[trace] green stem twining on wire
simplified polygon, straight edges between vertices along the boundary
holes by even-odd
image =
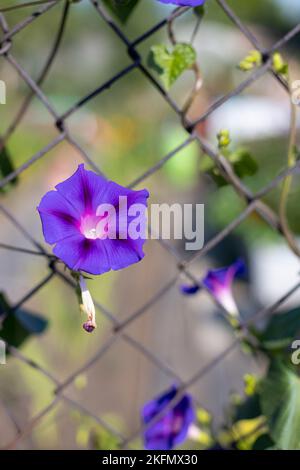
[[[25,2],[24,3],[16,5],[0,8],[0,13],[4,13],[12,11],[17,9],[21,9],[21,8],[34,6],[49,3],[53,3],[61,1],[59,0],[35,0],[31,1]]]
[[[198,95],[202,87],[203,83],[202,74],[199,66],[196,61],[191,68],[195,75],[195,80],[193,88],[184,105],[182,109],[182,118],[183,124],[185,127],[185,120],[188,113],[194,101]],[[168,20],[167,25],[167,30],[169,39],[172,45],[176,47],[177,41],[173,27],[175,21],[179,14],[184,8],[177,8],[173,13]],[[201,23],[201,18],[198,18],[191,38],[190,43],[192,45]]]
[[[281,227],[283,233],[292,251],[300,258],[300,249],[293,235],[290,230],[288,221],[287,216],[287,207],[288,199],[293,179],[293,175],[289,174],[291,175],[287,175],[283,182],[279,205],[279,215]],[[296,163],[296,150],[297,128],[297,106],[293,103],[290,92],[291,113],[290,111],[290,130],[288,150],[287,163],[288,168],[293,167]],[[289,88],[291,92],[291,81],[289,77]]]

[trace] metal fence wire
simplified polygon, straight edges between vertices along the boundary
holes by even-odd
[[[19,349],[7,344],[7,349],[12,356],[49,379],[54,385],[53,397],[49,404],[36,415],[32,417],[22,429],[18,429],[14,439],[5,445],[5,449],[15,448],[25,437],[29,436],[36,425],[62,401],[90,417],[97,423],[116,437],[121,448],[129,448],[146,426],[142,425],[130,435],[123,435],[102,417],[95,414],[83,403],[68,397],[66,390],[82,372],[87,372],[92,366],[103,358],[112,345],[122,339],[149,361],[164,374],[179,384],[178,392],[170,406],[179,399],[185,391],[200,381],[235,349],[239,347],[241,340],[247,333],[247,327],[264,317],[271,314],[300,287],[300,282],[296,282],[287,293],[272,305],[256,312],[246,321],[239,337],[234,339],[229,346],[187,380],[183,379],[153,351],[147,348],[140,339],[127,332],[127,327],[145,314],[150,307],[157,302],[176,285],[179,275],[183,273],[194,282],[199,283],[190,270],[194,262],[208,253],[218,245],[252,214],[256,213],[283,237],[287,235],[278,215],[263,201],[263,197],[279,186],[288,175],[295,174],[300,168],[299,160],[294,166],[285,169],[274,179],[256,193],[251,192],[234,172],[230,163],[209,143],[197,131],[197,125],[205,120],[216,110],[229,100],[243,92],[265,74],[271,74],[286,92],[287,100],[291,99],[288,83],[272,68],[272,53],[279,51],[300,32],[300,23],[269,48],[265,49],[254,35],[229,6],[225,0],[216,0],[219,6],[256,50],[261,51],[263,58],[262,64],[249,74],[245,80],[229,93],[219,98],[201,115],[192,121],[186,119],[185,111],[180,108],[143,63],[138,47],[159,30],[165,28],[170,29],[179,16],[186,14],[189,8],[184,7],[176,8],[169,17],[161,21],[131,42],[100,0],[88,0],[99,17],[99,26],[104,21],[126,47],[131,63],[86,95],[61,115],[56,111],[43,91],[43,83],[59,50],[69,13],[75,6],[70,0],[53,0],[48,2],[31,2],[37,4],[37,10],[10,29],[8,25],[5,12],[0,14],[0,24],[2,32],[0,39],[0,58],[9,63],[31,90],[28,94],[15,117],[0,140],[2,149],[21,122],[33,98],[37,98],[51,115],[56,133],[55,138],[19,167],[3,178],[0,182],[0,189],[7,185],[50,152],[63,141],[68,142],[96,172],[102,173],[96,164],[82,148],[67,127],[68,118],[82,108],[91,100],[108,90],[117,82],[135,70],[139,70],[144,77],[157,91],[177,115],[183,127],[190,134],[184,141],[134,180],[129,187],[135,187],[159,170],[181,150],[193,141],[197,142],[200,149],[216,163],[222,174],[238,195],[246,204],[245,209],[228,225],[210,240],[187,261],[181,259],[180,254],[164,240],[163,245],[174,258],[178,273],[157,292],[140,308],[122,321],[97,302],[96,307],[111,322],[111,333],[95,354],[62,381],[58,380],[53,374],[34,360],[27,358]],[[15,37],[25,28],[59,5],[62,5],[62,14],[52,48],[39,76],[33,79],[14,57],[12,49]],[[21,251],[33,255],[42,255],[48,262],[50,273],[12,306],[12,310],[16,310],[38,293],[42,287],[55,277],[72,287],[74,283],[73,279],[59,269],[55,260],[49,253],[15,217],[11,211],[1,203],[0,208],[1,212],[33,246],[32,250],[0,243],[0,248],[8,250]]]

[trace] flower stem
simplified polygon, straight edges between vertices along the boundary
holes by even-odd
[[[194,42],[200,26],[202,19],[200,16],[197,19],[196,24],[192,33],[191,39],[190,41],[191,46]]]
[[[199,66],[196,61],[191,67],[195,75],[195,80],[193,88],[184,105],[182,109],[182,121],[185,126],[185,122],[186,116],[199,92],[202,86],[203,82],[201,71]],[[177,9],[179,10],[175,10],[168,20],[167,25],[168,37],[173,46],[176,46],[177,42],[173,26],[174,22],[177,17],[179,12],[182,9]],[[199,27],[201,23],[201,18],[199,18],[196,23],[195,29],[194,29],[190,43],[192,44],[198,31]]]
[[[282,231],[286,239],[289,246],[296,256],[300,257],[300,250],[294,237],[290,230],[289,225],[287,218],[287,207],[288,199],[292,183],[293,175],[289,175],[284,179],[281,193],[279,205],[279,217]],[[291,101],[290,133],[289,138],[287,165],[289,169],[294,166],[296,162],[295,148],[296,144],[297,130],[297,108],[295,104]]]
[[[194,101],[198,94],[203,84],[203,81],[200,68],[198,64],[195,62],[192,67],[193,72],[194,70],[195,76],[195,82],[192,90],[191,93],[183,107],[183,112],[184,118],[185,118]]]
[[[0,13],[3,13],[11,11],[25,7],[27,7],[39,5],[47,3],[51,3],[61,1],[59,0],[32,0],[34,1],[30,1],[20,4],[7,7],[0,8]]]

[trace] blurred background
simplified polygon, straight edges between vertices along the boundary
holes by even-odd
[[[111,89],[90,101],[67,120],[68,127],[82,147],[108,177],[126,186],[188,137],[175,113],[139,70],[135,70],[112,85]],[[183,379],[187,379],[229,345],[234,336],[222,315],[205,291],[190,298],[182,297],[177,284],[127,328],[126,332],[154,352]],[[222,128],[229,128],[233,147],[246,146],[259,165],[256,175],[245,178],[244,183],[254,191],[259,190],[276,176],[286,165],[290,111],[287,95],[271,74],[266,74],[240,95],[229,100],[199,126],[199,132],[216,146],[216,133]],[[72,6],[60,50],[42,88],[58,113],[63,113],[77,101],[130,63],[125,47],[86,0]],[[171,385],[172,380],[120,337],[100,360],[66,389],[69,396],[83,403],[90,411],[104,419],[126,436],[139,427],[141,405]],[[193,274],[200,276],[209,268],[225,266],[241,256],[248,262],[248,277],[235,285],[235,293],[242,316],[246,316],[275,301],[297,281],[300,265],[280,236],[259,218],[252,215],[208,255],[192,265]],[[81,327],[82,321],[74,291],[55,277],[25,304],[26,309],[40,314],[48,320],[48,328],[42,335],[32,337],[22,345],[22,352],[42,365],[59,380],[63,380],[97,351],[110,335],[111,323],[98,311],[98,328],[93,335],[87,335]],[[230,186],[218,188],[211,179],[200,171],[202,155],[194,142],[177,154],[163,168],[139,185],[151,191],[150,203],[205,203],[205,241],[224,228],[245,206]],[[208,1],[205,16],[193,42],[204,79],[203,87],[189,114],[192,119],[202,115],[217,98],[235,88],[246,76],[236,66],[253,47],[214,1]],[[148,240],[145,249],[146,255],[143,261],[120,272],[110,272],[88,283],[94,297],[121,321],[141,307],[176,273],[176,260],[156,240]],[[74,172],[82,156],[64,141],[23,173],[12,190],[0,194],[1,203],[44,245],[39,217],[36,208],[43,194]],[[37,413],[53,399],[53,383],[39,373],[9,357],[7,366],[0,366],[0,446],[5,445]],[[18,448],[37,449],[114,448],[115,438],[62,400],[19,444]],[[214,428],[224,424],[230,394],[243,391],[243,375],[247,372],[262,373],[264,366],[242,351],[236,350],[192,388],[198,403],[213,415]],[[298,0],[233,0],[228,3],[264,46],[269,47],[300,21],[300,4]],[[31,77],[37,77],[48,54],[64,6],[60,3],[15,36],[12,50],[15,57]],[[16,168],[51,141],[56,135],[53,119],[36,97],[21,124],[9,140],[7,149]],[[44,257],[0,250],[0,289],[11,303],[15,303],[49,271]],[[7,83],[7,105],[0,105],[0,134],[5,132],[29,89],[8,62],[0,57],[0,79]],[[141,0],[122,29],[132,40],[170,14],[172,7],[153,0]],[[31,249],[31,245],[4,216],[0,214],[1,242]],[[294,80],[300,79],[299,52],[299,37],[295,37],[282,52]],[[189,42],[197,20],[192,10],[175,21],[175,32],[178,41]],[[183,105],[193,82],[192,73],[186,72],[172,88],[171,95],[179,106]],[[288,209],[291,226],[297,236],[300,232],[299,203],[300,189],[295,183],[290,196]],[[151,45],[169,41],[165,27],[153,35],[138,48],[146,64]],[[25,8],[5,14],[10,28],[23,19],[35,8]],[[265,198],[273,208],[278,209],[278,187]],[[184,242],[172,241],[183,259],[192,253],[184,253]],[[296,294],[289,299],[289,306],[297,305],[300,295]],[[0,0],[0,7],[11,5],[11,0]],[[132,446],[139,449],[143,442],[138,438]],[[186,443],[188,449],[196,444]]]

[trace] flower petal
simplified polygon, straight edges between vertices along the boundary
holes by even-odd
[[[142,410],[142,415],[143,419],[146,424],[151,421],[155,415],[156,415],[161,412],[164,407],[174,398],[177,392],[177,388],[175,385],[171,385],[173,386],[166,392],[145,404]]]
[[[52,191],[46,194],[42,200],[38,209],[42,220],[45,239],[49,244],[57,243],[53,251],[69,268],[78,271],[82,271],[92,274],[101,274],[112,269],[121,269],[141,260],[144,256],[143,247],[146,237],[142,230],[144,226],[143,221],[147,219],[144,210],[147,206],[148,190],[136,191],[123,187],[98,175],[91,171],[87,171],[82,163],[72,176],[56,186],[57,191]],[[98,214],[98,209],[101,204],[109,204],[113,206],[117,220],[117,227],[111,234],[117,238],[105,238],[101,221],[105,215]],[[138,208],[136,216],[128,216],[127,210],[133,204],[141,204],[142,210]],[[124,196],[126,200],[121,201],[125,208],[120,207],[120,196]],[[132,238],[128,235],[132,227]],[[105,213],[110,211],[105,207]],[[136,236],[140,237],[135,241]]]
[[[237,261],[228,267],[208,271],[206,276],[202,282],[215,298],[224,308],[227,312],[233,315],[238,315],[238,311],[232,292],[232,284],[235,277],[242,275],[245,271],[245,264],[243,260],[239,259]]]
[[[207,275],[203,281],[204,284],[209,290],[214,291],[216,287],[221,286],[225,287],[229,287],[236,276],[242,275],[245,271],[245,264],[243,260],[239,259],[237,261],[228,267],[212,270],[208,271]]]
[[[161,3],[178,5],[181,6],[189,6],[194,7],[199,6],[204,4],[206,0],[159,0]]]
[[[140,190],[133,190],[122,186],[112,181],[108,181],[104,191],[101,195],[101,199],[98,199],[98,203],[109,203],[117,207],[119,204],[119,196],[127,196],[127,202],[128,208],[131,204],[138,203],[147,205],[147,198],[149,197],[149,193],[146,189]]]
[[[231,282],[237,277],[239,277],[246,273],[246,267],[245,263],[242,259],[238,258],[230,267],[229,265],[227,277],[227,282]]]
[[[190,425],[196,420],[196,416],[193,405],[193,401],[191,395],[185,394],[181,400],[174,408],[174,419],[177,416],[181,416],[182,421],[181,422],[180,430],[174,437],[173,445],[178,445],[182,443],[187,438],[188,432]]]
[[[110,270],[110,266],[104,245],[102,240],[93,240],[85,239],[84,235],[79,234],[75,236],[57,243],[53,251],[55,255],[59,257],[70,269],[77,271],[82,271],[96,275],[101,274]]]
[[[113,240],[108,238],[103,241],[111,269],[117,270],[128,267],[130,265],[139,262],[144,256],[142,248],[144,240],[134,240],[126,239],[122,240],[116,239]]]
[[[187,284],[183,284],[180,286],[180,290],[182,294],[187,295],[192,295],[197,293],[200,289],[200,288],[198,285],[194,284],[195,285],[191,284],[189,285]]]
[[[37,209],[38,209],[41,218],[44,237],[47,243],[52,244],[74,235],[79,231],[80,217],[71,205],[56,191],[49,191],[42,199]]]
[[[145,448],[151,450],[170,450],[185,440],[188,434],[188,430],[190,426],[195,420],[195,413],[191,396],[186,394],[172,407],[168,408],[169,403],[175,398],[177,391],[176,387],[172,385],[172,388],[162,395],[146,404],[142,411],[143,422],[148,426],[144,433]],[[161,418],[157,421],[153,418],[161,414]],[[151,426],[151,420],[155,421]],[[167,411],[164,413],[164,408]]]
[[[108,182],[105,178],[95,173],[84,168],[84,164],[80,164],[74,174],[66,180],[56,186],[57,191],[82,215],[91,212],[95,212],[102,194],[107,186]]]

